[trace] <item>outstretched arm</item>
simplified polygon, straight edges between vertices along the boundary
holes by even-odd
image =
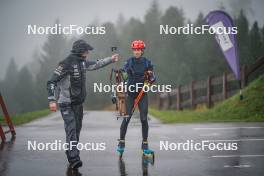
[[[92,70],[96,70],[108,65],[111,63],[118,61],[120,58],[118,54],[116,54],[111,57],[106,57],[106,58],[95,61],[86,61],[86,69],[91,71]]]

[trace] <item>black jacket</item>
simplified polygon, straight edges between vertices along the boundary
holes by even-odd
[[[111,57],[107,57],[107,58],[95,61],[88,61],[82,58],[77,54],[70,54],[67,58],[60,62],[54,72],[50,80],[47,82],[48,98],[49,101],[58,101],[58,103],[63,103],[80,104],[84,102],[86,95],[86,74],[85,74],[87,70],[95,70],[103,67],[111,63],[112,61]]]

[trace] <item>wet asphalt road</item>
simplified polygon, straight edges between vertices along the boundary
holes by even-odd
[[[141,142],[141,128],[139,120],[135,118],[130,123],[126,140],[126,150],[121,161],[115,151],[119,134],[119,127],[122,120],[116,120],[113,112],[106,112],[90,111],[85,113],[80,143],[105,143],[106,150],[102,151],[81,151],[81,158],[84,164],[82,168],[77,172],[67,170],[67,163],[64,151],[28,151],[27,146],[28,141],[45,142],[53,142],[57,140],[65,141],[65,137],[63,123],[59,113],[55,113],[46,118],[34,121],[16,128],[17,136],[15,140],[4,145],[0,146],[0,176],[19,176],[36,175],[40,176],[55,175],[89,175],[94,176],[101,175],[138,175],[187,176],[254,176],[264,176],[264,123],[231,123],[225,124],[221,123],[205,124],[187,124],[165,125],[160,123],[155,119],[151,118],[150,123],[150,132],[149,137],[150,147],[155,150],[155,161],[154,165],[149,164],[142,160],[140,148]],[[234,151],[209,151],[208,149],[204,151],[194,151],[160,150],[160,141],[168,141],[169,143],[186,142],[186,140],[192,140],[199,143],[203,140],[214,140],[214,142],[236,142],[238,145],[238,150]]]

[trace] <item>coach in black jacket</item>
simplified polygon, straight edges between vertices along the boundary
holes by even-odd
[[[56,111],[58,102],[64,122],[66,134],[66,141],[69,145],[73,143],[71,150],[67,150],[66,153],[71,168],[77,168],[83,166],[79,156],[79,152],[76,146],[79,142],[79,138],[82,125],[83,113],[83,103],[85,99],[86,95],[86,71],[96,70],[116,61],[120,59],[119,55],[115,54],[111,57],[95,61],[90,61],[86,59],[90,50],[94,50],[91,46],[83,40],[77,40],[73,45],[70,55],[65,59],[59,63],[53,74],[51,78],[47,83],[49,106],[51,111]]]

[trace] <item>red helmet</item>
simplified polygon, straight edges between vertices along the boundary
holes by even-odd
[[[134,49],[145,49],[145,43],[141,40],[136,40],[131,43],[131,48]]]

